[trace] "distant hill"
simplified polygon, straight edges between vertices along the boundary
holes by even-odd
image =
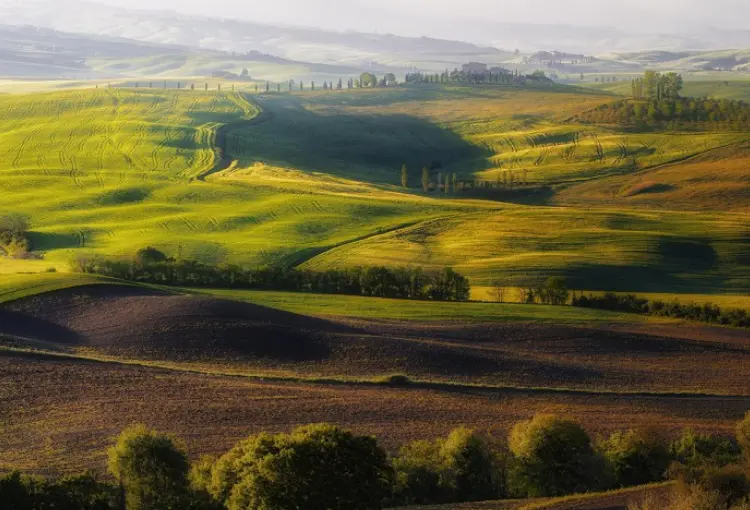
[[[33,0],[21,3],[7,0],[0,0],[0,19],[13,20],[14,24],[34,25],[65,31],[127,38],[158,44],[174,44],[205,49],[244,53],[251,51],[276,55],[291,60],[368,67],[375,70],[429,66],[438,69],[453,68],[471,60],[501,63],[514,55],[494,48],[477,46],[469,43],[428,38],[412,38],[389,35],[326,31],[312,28],[275,26],[241,20],[193,16],[164,11],[137,11],[72,0],[64,4],[43,0]]]
[[[255,51],[240,53],[230,53],[214,50],[206,50],[177,45],[133,40],[119,37],[70,33],[27,25],[21,26],[0,25],[0,76],[14,78],[22,77],[37,79],[61,78],[86,79],[107,79],[166,76],[199,76],[214,77],[241,73],[244,68],[249,70],[249,79],[284,81],[289,79],[326,80],[358,74],[361,70],[355,67],[299,62]]]

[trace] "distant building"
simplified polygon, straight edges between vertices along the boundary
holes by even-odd
[[[463,72],[470,74],[482,74],[488,71],[488,67],[486,64],[475,62],[471,62],[463,65],[462,68]]]
[[[493,67],[492,66],[489,70],[493,75],[504,74],[511,74],[511,71],[505,68],[497,66]]]

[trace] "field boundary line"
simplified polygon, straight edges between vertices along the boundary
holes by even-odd
[[[305,377],[222,371],[176,364],[142,360],[124,359],[113,357],[49,351],[38,349],[12,347],[0,345],[0,353],[12,354],[95,363],[120,365],[214,377],[241,378],[262,383],[283,383],[357,387],[357,386],[386,388],[406,390],[418,390],[471,393],[486,393],[491,395],[520,393],[541,394],[545,393],[559,395],[575,396],[667,399],[700,400],[709,400],[713,401],[730,400],[750,401],[750,395],[686,392],[620,392],[608,390],[594,390],[567,388],[514,386],[510,385],[488,385],[464,383],[456,383],[422,380],[413,380],[407,383],[398,384],[389,382],[380,378],[363,379],[326,377]],[[4,338],[13,338],[6,334]]]

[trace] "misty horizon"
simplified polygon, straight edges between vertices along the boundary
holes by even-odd
[[[661,34],[665,36],[679,34],[689,37],[706,29],[737,31],[750,30],[747,16],[750,12],[750,6],[736,0],[718,0],[710,4],[704,0],[673,0],[656,3],[638,0],[623,6],[602,5],[592,0],[575,0],[564,5],[546,0],[531,0],[520,4],[508,1],[466,0],[459,5],[442,1],[411,0],[407,2],[385,0],[375,5],[356,0],[340,6],[336,0],[320,0],[313,4],[299,0],[280,0],[271,4],[261,4],[246,8],[235,0],[216,0],[208,4],[194,1],[161,0],[157,1],[135,0],[86,0],[87,2],[133,10],[173,12],[181,14],[286,26],[310,28],[341,32],[359,32],[468,41],[473,43],[498,46],[511,43],[498,27],[529,24],[539,26],[580,27],[596,31],[601,39],[626,34]],[[0,7],[16,4],[16,6],[40,4],[46,1],[0,0]],[[64,2],[54,2],[58,6],[64,6]]]

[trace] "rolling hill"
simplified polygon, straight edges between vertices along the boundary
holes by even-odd
[[[4,190],[3,209],[30,217],[36,260],[11,262],[14,271],[52,267],[66,271],[73,256],[90,253],[126,257],[145,245],[205,263],[278,264],[318,269],[376,264],[458,268],[479,285],[501,280],[512,286],[535,282],[552,275],[566,275],[574,288],[658,292],[744,292],[750,285],[744,255],[748,241],[742,157],[746,135],[735,131],[623,133],[605,127],[571,124],[570,116],[612,98],[568,87],[508,88],[434,87],[268,94],[189,90],[186,80],[181,91],[150,88],[109,88],[0,98],[1,123],[0,184]],[[449,173],[472,189],[423,193],[418,182],[423,165],[432,166],[431,181]],[[397,187],[402,163],[410,169],[410,190]],[[492,183],[494,189],[482,189],[476,181]],[[652,196],[657,209],[643,210]],[[730,196],[718,212],[714,204]]]

